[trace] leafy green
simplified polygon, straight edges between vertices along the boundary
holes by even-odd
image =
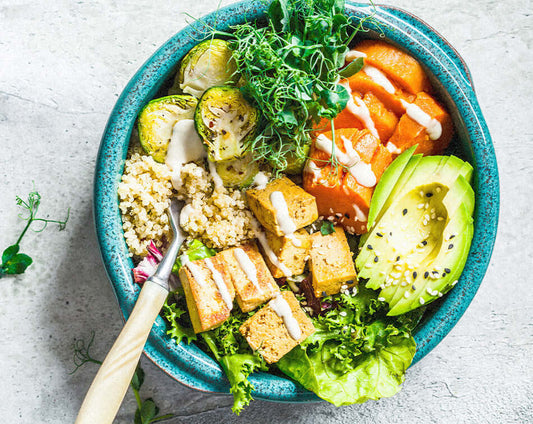
[[[386,317],[386,305],[376,298],[376,293],[369,289],[361,288],[357,295],[341,294],[324,298],[324,302],[332,304],[334,307],[323,315],[312,318],[317,331],[282,358],[277,364],[280,370],[322,398],[338,406],[365,402],[366,400],[392,396],[399,390],[406,370],[414,357],[416,346],[408,328],[394,320]]]
[[[233,56],[244,82],[241,88],[244,95],[250,99],[261,112],[261,131],[249,145],[257,159],[266,159],[278,170],[282,171],[288,166],[287,157],[305,159],[312,126],[323,118],[331,120],[345,107],[349,99],[349,92],[338,83],[340,77],[339,70],[344,64],[348,45],[368,17],[358,22],[354,22],[344,14],[344,0],[273,0],[267,12],[268,21],[264,27],[253,22],[234,26],[233,33],[223,33],[229,37]],[[352,65],[349,72],[355,71]]]
[[[364,64],[364,59],[363,57],[359,57],[354,60],[344,68],[343,69],[339,71],[339,75],[343,78],[348,78],[354,75],[360,71],[363,68]]]
[[[4,250],[2,254],[2,262],[0,265],[0,278],[6,275],[22,274],[31,265],[33,261],[31,257],[23,253],[19,253],[20,247],[20,243],[28,230],[34,222],[38,222],[42,223],[42,227],[34,231],[41,232],[46,228],[49,223],[56,223],[60,231],[65,229],[69,217],[70,209],[68,210],[66,219],[62,221],[41,218],[37,218],[37,212],[42,198],[38,192],[34,191],[28,195],[28,199],[25,201],[17,195],[16,200],[17,205],[27,211],[27,217],[21,214],[18,216],[28,222],[15,243]]]
[[[209,248],[203,244],[200,240],[194,239],[189,245],[186,250],[185,253],[191,261],[207,258],[216,255],[216,250]],[[178,256],[172,270],[173,273],[177,274],[182,265],[180,256]]]
[[[198,339],[192,328],[189,320],[181,319],[182,315],[186,314],[185,305],[179,307],[177,303],[170,303],[168,298],[162,309],[162,316],[168,321],[170,328],[167,332],[170,337],[175,339],[178,344],[183,340],[186,339],[187,344]]]
[[[332,222],[325,220],[324,222],[323,220],[320,230],[321,234],[324,236],[331,234],[335,231],[333,222]]]

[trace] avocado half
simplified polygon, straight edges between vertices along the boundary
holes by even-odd
[[[400,315],[439,298],[454,286],[464,267],[468,254],[473,234],[474,192],[470,184],[473,170],[471,165],[454,156],[431,156],[413,155],[414,147],[402,154],[392,163],[383,175],[372,198],[369,214],[368,225],[372,230],[361,239],[360,252],[356,259],[356,265],[360,278],[368,279],[366,286],[380,291],[379,297],[390,304],[389,315]]]

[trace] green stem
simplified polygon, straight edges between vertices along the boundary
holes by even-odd
[[[20,242],[27,231],[32,223],[34,218],[33,212],[32,212],[24,229],[19,237],[16,242],[15,245],[19,245]]]
[[[137,402],[138,408],[140,411],[142,406],[142,401],[140,397],[139,391],[138,391],[130,385],[131,386]]]

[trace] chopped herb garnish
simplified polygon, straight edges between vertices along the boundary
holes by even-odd
[[[333,222],[327,221],[323,221],[320,230],[321,234],[324,236],[334,233],[335,231]]]

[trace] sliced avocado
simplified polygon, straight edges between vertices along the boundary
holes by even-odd
[[[245,154],[248,141],[255,137],[259,116],[258,110],[248,103],[238,88],[226,86],[208,88],[203,95],[198,103],[194,118],[197,131],[207,147],[210,161],[215,162],[233,160],[241,157]]]
[[[197,99],[189,95],[173,95],[152,100],[141,111],[138,118],[138,130],[140,143],[144,150],[154,158],[157,162],[164,163],[166,156],[168,145],[172,136],[172,130],[177,121],[184,119],[192,119],[197,103]]]
[[[355,261],[361,278],[368,279],[366,286],[373,289],[382,289],[379,296],[389,303],[390,308],[389,315],[400,315],[434,300],[450,289],[461,273],[467,258],[473,233],[472,214],[474,207],[474,192],[468,182],[472,175],[472,166],[453,156],[448,157],[440,156],[418,158],[414,156],[409,161],[400,176],[390,180],[393,189],[384,188],[383,193],[390,192],[387,200],[382,204],[377,221],[365,240],[360,244],[361,250]]]
[[[251,153],[247,153],[244,157],[229,161],[219,162],[215,162],[216,170],[223,182],[224,186],[244,188],[252,184],[255,176],[259,171],[259,165],[257,161],[254,161]]]

